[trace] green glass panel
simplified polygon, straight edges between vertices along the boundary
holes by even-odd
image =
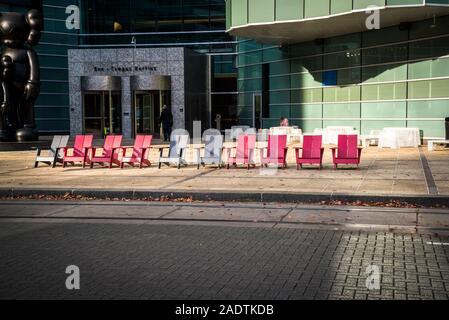
[[[362,37],[363,41],[363,46],[367,47],[377,45],[395,42],[399,42],[408,40],[408,30],[400,30],[398,26],[394,26],[392,27],[384,28],[377,30],[372,30],[364,32]]]
[[[293,20],[302,19],[304,16],[304,0],[276,0],[276,21],[287,20]]]
[[[226,29],[228,30],[232,25],[232,15],[231,8],[232,0],[228,0],[227,2],[226,0]]]
[[[365,67],[362,68],[362,83],[379,82],[396,81],[407,80],[407,64],[387,64],[389,65],[384,65]]]
[[[281,106],[270,106],[270,118],[275,118],[279,119],[282,117],[290,118],[290,106],[288,105],[283,105]]]
[[[423,1],[421,0],[387,0],[387,5],[392,5],[390,6],[397,5],[422,5],[423,3]]]
[[[324,88],[323,90],[324,102],[336,102],[355,101],[359,101],[360,99],[360,87],[358,86],[348,86],[346,87],[334,87]]]
[[[232,0],[231,14],[232,20],[232,25],[235,26],[244,25],[248,23],[248,19],[247,0]]]
[[[415,41],[410,43],[409,50],[410,51],[409,55],[411,60],[429,58],[434,58],[447,55],[449,52],[449,37],[442,37],[444,38],[439,38],[419,41]]]
[[[305,18],[308,18],[321,16],[325,16],[329,15],[330,11],[330,0],[305,0]]]
[[[252,106],[253,102],[253,93],[239,93],[238,96],[238,105],[241,106]]]
[[[324,64],[323,68],[326,70],[341,68],[346,68],[360,65],[361,59],[360,50],[349,50],[346,52],[344,52],[326,55],[324,57]]]
[[[291,71],[294,72],[309,72],[317,70],[322,70],[323,68],[323,58],[320,56],[316,56],[318,57],[303,58],[291,60]]]
[[[290,124],[298,126],[298,128],[301,128],[303,133],[313,133],[315,128],[322,128],[322,121],[320,120],[299,120],[293,119]]]
[[[390,46],[384,46],[375,48],[371,48],[362,50],[362,60],[364,65],[381,64],[394,62],[405,61],[407,60],[408,49],[406,44],[395,44]]]
[[[338,1],[333,0],[332,2],[331,0],[331,13],[334,14],[339,13],[350,12],[352,9],[352,0],[336,0]]]
[[[407,114],[407,104],[404,100],[404,102],[380,102],[366,103],[362,103],[361,108],[361,117],[364,118],[406,118]]]
[[[317,87],[321,87],[322,83],[322,73],[302,73],[300,74],[292,74],[291,77],[291,88],[304,88]]]
[[[365,85],[362,86],[362,100],[368,101],[375,100],[385,100],[406,99],[406,90],[407,86],[406,83],[394,83],[392,84],[387,84]]]
[[[436,138],[434,137],[444,138],[445,136],[445,126],[444,121],[419,120],[419,121],[410,120],[406,123],[408,127],[414,127],[418,128],[423,131],[423,132],[424,137],[429,137]]]
[[[364,9],[368,7],[369,6],[384,6],[385,4],[385,0],[353,0],[354,5],[354,9]]]
[[[290,56],[293,57],[300,57],[313,55],[317,54],[321,54],[323,49],[322,45],[315,41],[311,41],[303,43],[292,45],[290,47]]]
[[[243,118],[251,118],[252,120],[253,114],[253,108],[251,107],[239,107],[238,112],[238,116],[240,119]]]
[[[292,103],[309,103],[322,102],[322,89],[296,89],[298,90],[293,90],[291,91],[291,95]]]
[[[290,90],[284,90],[280,91],[272,91],[269,93],[270,99],[270,104],[283,104],[290,103]]]
[[[249,0],[249,22],[252,23],[270,22],[274,21],[274,0]]]
[[[350,103],[346,104],[324,104],[323,107],[323,117],[326,118],[360,118],[360,104],[358,103]]]
[[[413,118],[442,118],[449,117],[449,100],[436,100],[432,101],[431,100],[427,101],[408,101],[408,117]]]
[[[346,85],[359,84],[360,82],[361,73],[361,69],[359,68],[353,68],[349,69],[342,69],[337,71],[337,85]]]
[[[289,61],[280,61],[282,62],[271,63],[269,66],[269,71],[270,75],[273,75],[286,74],[290,73],[290,65]]]
[[[238,77],[239,79],[248,78],[260,78],[261,76],[261,65],[251,65],[253,66],[248,66],[239,68],[238,73]]]
[[[291,108],[291,117],[296,118],[321,118],[322,116],[322,105],[320,104],[302,104],[300,105],[292,105]]]
[[[282,49],[278,47],[271,47],[263,50],[263,62],[268,62],[272,61],[281,60],[288,58],[288,51],[287,53],[286,49]]]
[[[269,80],[270,90],[289,89],[290,87],[290,76],[288,75],[286,76],[280,76],[270,77]]]
[[[324,40],[324,52],[328,53],[333,52],[337,52],[346,50],[359,49],[361,46],[361,33],[355,33],[336,37],[328,38]]]
[[[409,82],[409,89],[408,94],[410,99],[436,98],[442,98],[449,97],[449,79],[443,79],[439,80],[423,81]]]

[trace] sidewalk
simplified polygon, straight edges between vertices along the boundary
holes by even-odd
[[[347,206],[324,206],[270,203],[265,204],[255,203],[166,203],[120,202],[114,203],[102,201],[92,201],[88,202],[78,201],[69,202],[47,201],[1,201],[0,206],[0,220],[28,221],[39,222],[96,221],[100,222],[186,224],[192,223],[199,224],[233,226],[248,226],[268,228],[302,228],[306,229],[380,231],[414,233],[428,233],[449,234],[449,217],[447,210],[433,209],[366,208]]]
[[[0,186],[3,195],[11,194],[12,188],[17,196],[21,190],[47,190],[52,189],[61,192],[71,192],[75,190],[87,190],[100,192],[115,191],[117,196],[126,193],[134,200],[136,194],[169,195],[207,194],[220,195],[228,200],[237,200],[274,201],[276,197],[293,200],[297,195],[309,200],[311,196],[316,196],[316,200],[325,199],[336,199],[342,196],[353,199],[429,199],[441,199],[449,203],[449,150],[429,152],[424,148],[390,149],[381,149],[371,147],[363,150],[360,169],[343,168],[336,171],[332,169],[330,149],[325,149],[324,170],[310,169],[297,170],[294,161],[294,151],[290,150],[288,157],[289,169],[279,170],[274,174],[262,172],[259,168],[248,170],[244,168],[219,169],[210,167],[196,169],[196,165],[178,170],[174,167],[164,167],[160,170],[154,165],[150,168],[141,169],[128,167],[122,170],[118,168],[111,169],[96,167],[92,169],[83,169],[79,166],[66,168],[58,167],[54,169],[44,165],[34,169],[34,152],[0,152]],[[159,155],[157,149],[152,149],[150,160],[155,161]],[[192,159],[193,150],[189,150],[188,159]]]

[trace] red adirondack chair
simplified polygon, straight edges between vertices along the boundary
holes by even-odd
[[[322,164],[324,149],[322,146],[322,135],[304,135],[303,140],[303,146],[295,148],[296,156],[297,169],[298,171],[300,166],[302,168],[303,164],[319,164],[319,168],[322,169]],[[300,149],[302,152],[300,156]]]
[[[268,143],[267,148],[260,148],[260,158],[261,166],[268,166],[268,164],[275,164],[280,165],[284,168],[288,167],[287,166],[286,159],[288,149],[287,146],[287,135],[268,135]],[[265,157],[265,150],[267,150]]]
[[[334,166],[334,169],[337,169],[338,164],[355,164],[359,167],[361,157],[361,153],[363,148],[358,146],[358,135],[338,135],[338,147],[331,147]]]
[[[77,135],[75,138],[75,142],[73,147],[66,147],[62,149],[64,153],[63,164],[65,168],[67,163],[71,163],[74,165],[75,162],[82,162],[84,169],[87,159],[88,151],[92,146],[93,139],[93,135]],[[69,157],[69,150],[72,150],[72,153]]]
[[[103,148],[102,153],[97,155],[98,148],[94,147],[90,148],[90,158],[87,159],[90,164],[91,169],[95,163],[109,163],[109,168],[112,168],[113,163],[120,165],[119,156],[122,139],[122,135],[110,135],[106,137]]]
[[[125,163],[127,163],[133,166],[136,164],[139,164],[139,167],[142,168],[144,164],[151,167],[151,163],[148,159],[150,149],[152,141],[152,135],[137,135],[135,140],[134,147],[122,147],[122,156],[120,162],[120,167],[123,168]],[[132,154],[129,156],[126,155],[127,151],[132,149]]]
[[[237,147],[227,148],[228,152],[228,157],[227,168],[228,170],[231,164],[235,166],[238,164],[242,164],[247,165],[248,170],[251,166],[255,167],[255,164],[251,162],[253,162],[253,156],[255,147],[256,139],[256,135],[245,135],[243,134],[238,137],[237,142]],[[236,149],[235,156],[231,156],[231,150]]]

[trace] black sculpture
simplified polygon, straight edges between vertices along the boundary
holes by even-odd
[[[7,141],[33,141],[38,140],[38,135],[35,128],[34,111],[34,104],[40,92],[40,77],[38,57],[32,47],[38,44],[40,37],[43,24],[43,19],[40,11],[34,9],[29,11],[26,15],[19,13],[0,13],[0,36],[1,42],[4,47],[1,57],[0,72],[1,83],[0,126],[0,140]]]

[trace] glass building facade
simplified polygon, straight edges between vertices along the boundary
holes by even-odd
[[[41,67],[41,94],[36,104],[36,122],[38,130],[43,134],[66,133],[70,132],[70,123],[68,57],[68,49],[109,48],[185,47],[207,55],[211,57],[210,80],[210,95],[212,119],[218,114],[222,115],[222,128],[226,127],[229,120],[237,114],[237,72],[235,66],[236,40],[226,33],[225,10],[225,2],[221,0],[144,0],[140,1],[128,0],[121,1],[112,0],[0,0],[0,11],[15,11],[24,12],[33,7],[41,8],[44,16],[44,29],[40,43],[35,49],[38,53]],[[70,30],[66,28],[66,8],[71,5],[77,5],[81,11],[81,30]]]
[[[351,126],[367,135],[371,130],[387,127],[419,127],[423,132],[424,137],[444,137],[444,118],[449,116],[449,15],[442,15],[407,23],[403,20],[394,25],[379,29],[348,33],[333,37],[323,37],[302,42],[291,41],[287,43],[272,41],[257,41],[253,39],[269,34],[270,21],[289,20],[275,35],[288,34],[289,23],[309,23],[315,17],[325,16],[332,19],[332,15],[347,11],[351,14],[351,5],[357,5],[357,9],[365,8],[369,4],[385,5],[386,1],[353,1],[263,0],[256,6],[253,0],[227,0],[228,26],[229,31],[241,29],[237,34],[248,34],[251,38],[239,38],[237,51],[239,120],[241,124],[256,125],[260,122],[262,127],[278,126],[280,117],[288,117],[293,125],[297,125],[305,132],[312,132],[316,128],[337,125]],[[417,1],[387,1],[396,5],[411,5]],[[255,97],[261,97],[263,102],[258,115],[256,101]],[[265,35],[258,31],[257,27],[263,27]],[[274,5],[275,10],[266,10]],[[327,19],[326,24],[333,22]]]

